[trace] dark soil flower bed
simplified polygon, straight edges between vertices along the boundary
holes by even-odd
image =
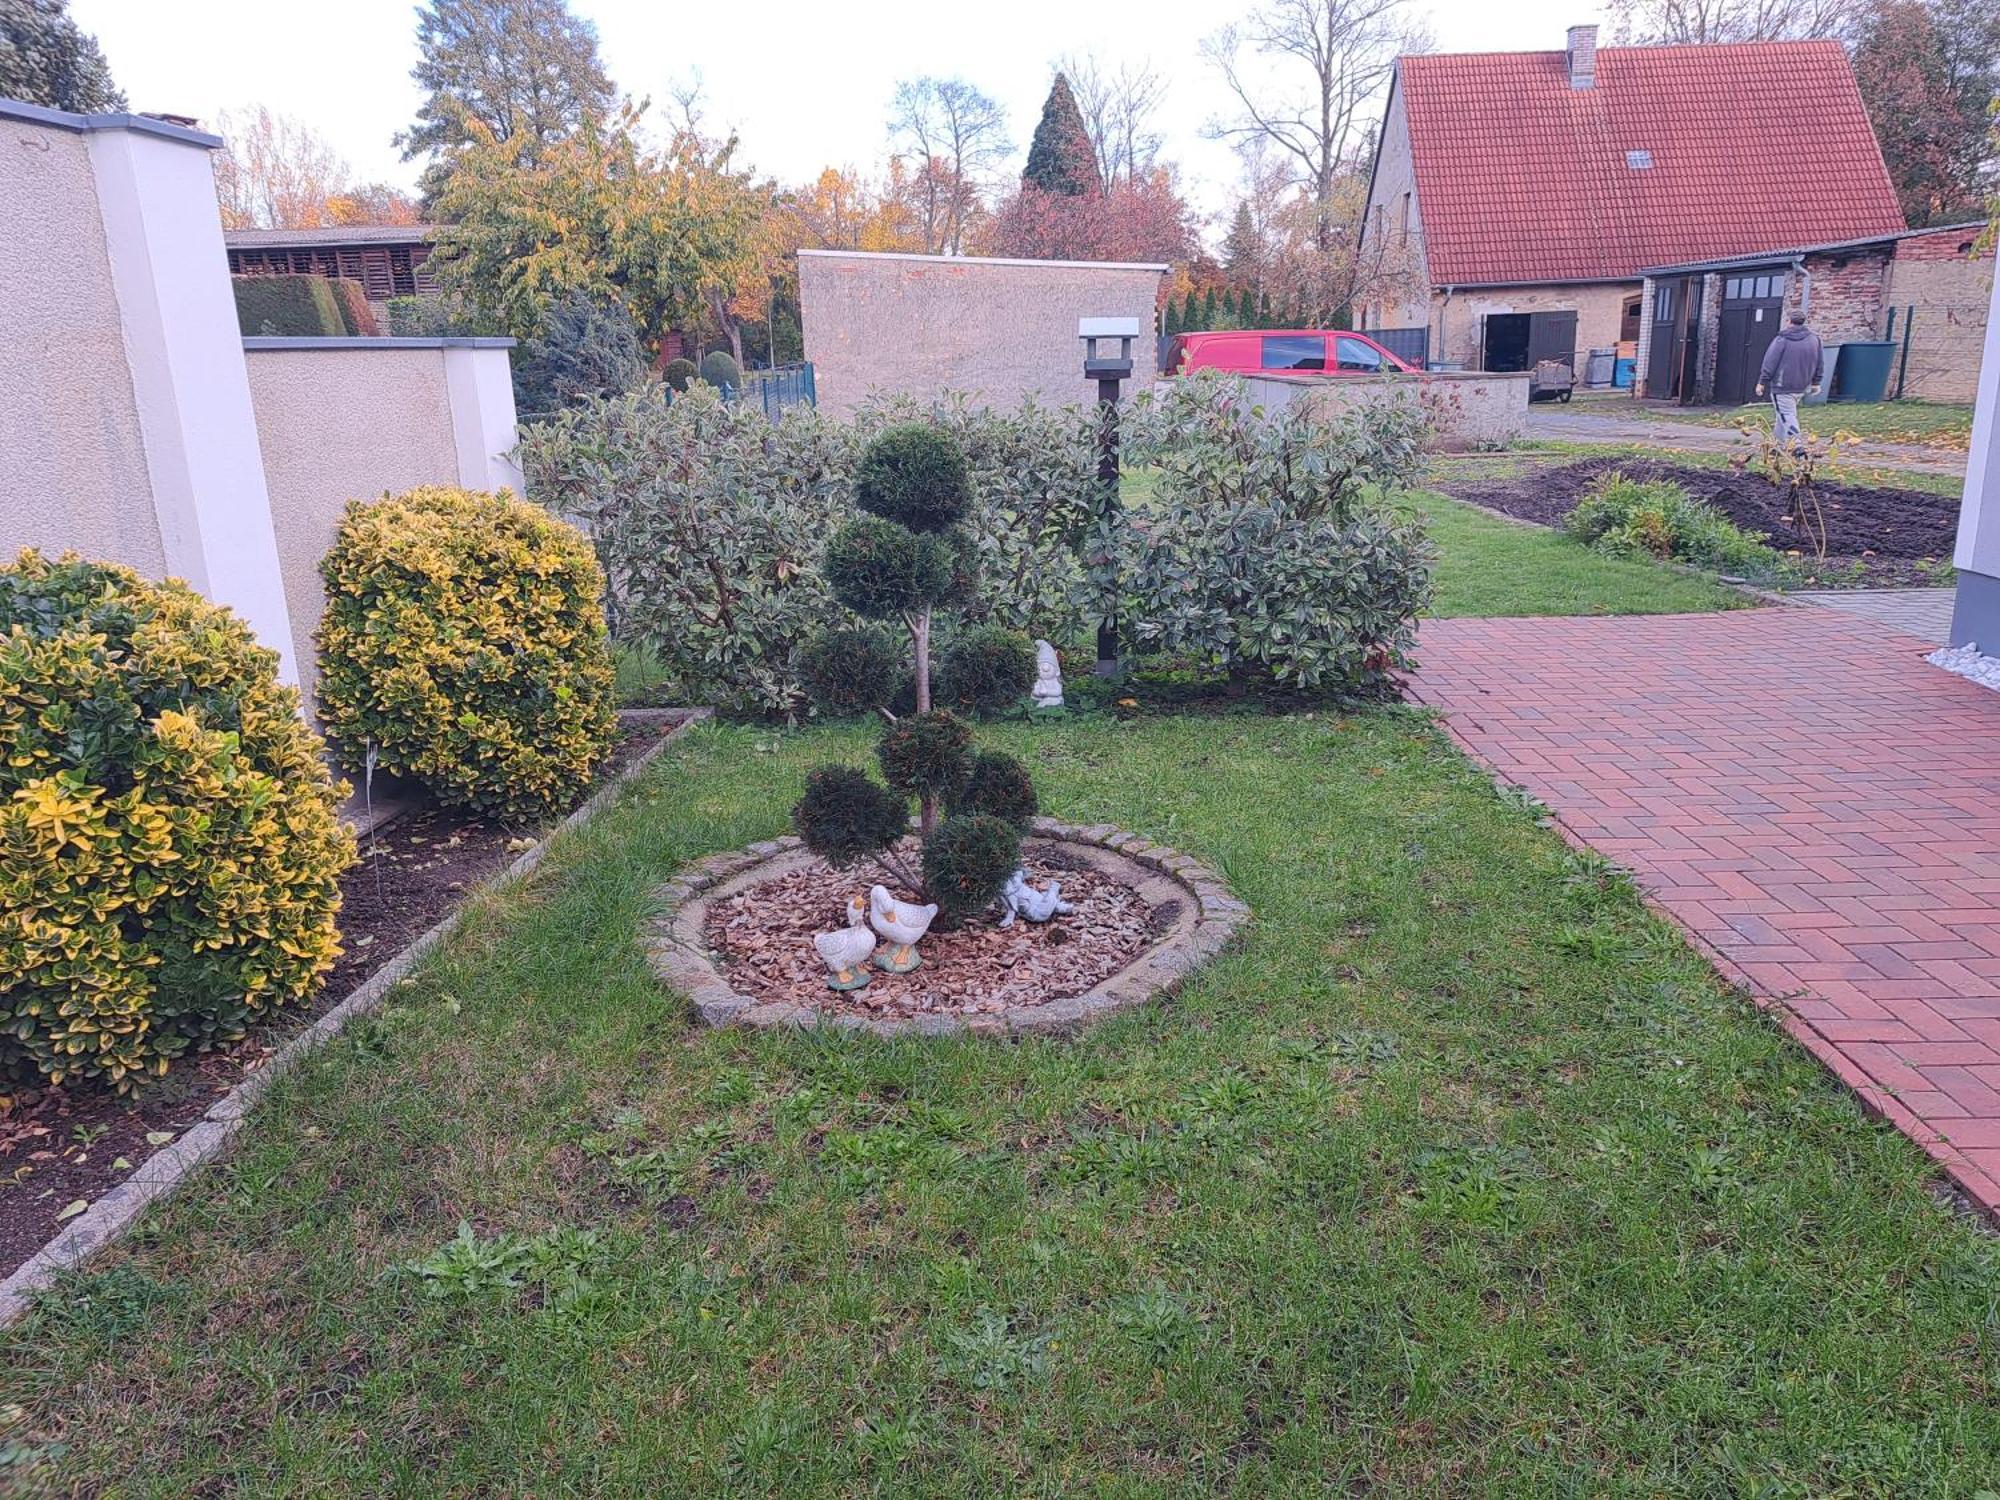
[[[1002,930],[997,914],[973,919],[954,931],[933,931],[917,945],[923,967],[901,976],[874,969],[872,983],[857,991],[835,992],[827,984],[828,971],[812,943],[814,935],[845,925],[847,900],[880,880],[867,867],[835,872],[818,861],[718,900],[708,913],[704,935],[728,984],[761,1002],[807,1004],[827,1013],[879,1017],[988,1013],[1080,995],[1121,968],[1158,935],[1147,904],[1134,889],[1052,846],[1030,843],[1023,859],[1030,879],[1038,888],[1054,878],[1076,910],[1039,925],[1022,919]]]
[[[213,1103],[458,905],[473,887],[504,869],[526,847],[521,831],[471,820],[452,812],[423,807],[362,838],[359,861],[342,880],[342,954],[317,996],[285,1009],[235,1044],[178,1060],[165,1078],[127,1096],[96,1089],[38,1088],[0,1096],[0,1277],[24,1263],[64,1226],[71,1205],[88,1203],[127,1177],[150,1155],[198,1123]],[[618,747],[593,784],[579,789],[578,802],[678,726],[679,718],[653,718],[622,726]]]
[[[1811,546],[1791,516],[1787,491],[1759,473],[1689,467],[1657,461],[1590,459],[1503,482],[1439,482],[1438,488],[1452,497],[1524,520],[1558,527],[1600,475],[1618,470],[1637,480],[1668,480],[1681,485],[1692,497],[1709,503],[1744,530],[1765,533],[1769,545],[1779,552],[1800,550],[1808,585],[1890,587],[1934,582],[1935,566],[1948,561],[1955,543],[1959,506],[1954,499],[1915,490],[1865,487],[1824,480],[1815,486],[1828,526],[1828,556],[1823,566],[1810,556]]]

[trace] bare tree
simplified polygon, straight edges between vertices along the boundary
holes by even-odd
[[[926,76],[898,84],[892,103],[889,129],[895,157],[912,158],[910,178],[922,219],[926,243],[932,253],[960,254],[968,225],[977,212],[982,191],[992,170],[1009,152],[1003,107],[965,81]]]
[[[215,160],[218,197],[226,228],[315,228],[344,221],[336,202],[349,192],[351,170],[331,145],[303,122],[259,104],[240,111],[220,111],[214,123],[226,146]]]
[[[1645,44],[1695,44],[1792,39],[1845,38],[1871,7],[1866,0],[1609,0],[1620,40]]]
[[[1150,124],[1167,97],[1167,81],[1147,62],[1120,64],[1115,72],[1093,54],[1067,56],[1056,63],[1057,71],[1068,77],[1096,156],[1100,175],[1107,192],[1122,183],[1130,185],[1152,166],[1161,145],[1161,136]]]
[[[1266,5],[1202,43],[1204,54],[1218,67],[1241,109],[1237,119],[1212,123],[1211,135],[1239,144],[1262,138],[1292,164],[1293,180],[1304,184],[1321,210],[1317,236],[1323,248],[1330,246],[1338,228],[1330,215],[1339,178],[1372,146],[1375,115],[1398,55],[1427,45],[1420,26],[1407,19],[1405,0],[1267,0]],[[1305,87],[1288,91],[1249,74],[1244,63],[1245,51],[1285,66],[1294,74],[1303,63],[1311,76]]]

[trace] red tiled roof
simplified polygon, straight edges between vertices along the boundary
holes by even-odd
[[[1563,52],[1409,56],[1401,59],[1397,83],[1410,127],[1419,217],[1434,285],[1636,278],[1639,268],[1901,230],[1904,220],[1845,54],[1836,41],[1598,49],[1594,88],[1572,89]],[[1629,167],[1627,151],[1650,151],[1651,168]]]

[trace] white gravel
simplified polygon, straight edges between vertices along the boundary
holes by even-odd
[[[1944,647],[1930,654],[1926,659],[1934,665],[2000,692],[2000,658],[1981,654],[1976,643],[1969,643],[1961,648]]]

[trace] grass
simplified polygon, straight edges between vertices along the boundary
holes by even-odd
[[[1052,812],[1123,823],[1218,865],[1257,913],[1244,941],[1172,998],[1075,1038],[999,1043],[702,1032],[650,978],[638,944],[652,886],[692,857],[777,833],[808,766],[868,755],[867,732],[696,729],[619,808],[557,847],[530,886],[477,904],[467,928],[379,1013],[276,1084],[233,1152],[0,1343],[0,1487],[114,1494],[1078,1495],[1136,1497],[1221,1494],[1968,1496],[2000,1469],[2000,1249],[1939,1206],[1923,1158],[1729,992],[1602,862],[1575,856],[1407,711],[1345,716],[1077,719],[984,732],[1032,763]]]
[[[1973,410],[1970,404],[1902,400],[1865,403],[1840,402],[1801,409],[1802,422],[1816,430],[1846,430],[1865,440],[1964,451],[1969,447]],[[1771,408],[1766,400],[1737,407],[1645,407],[1645,417],[1712,427],[1738,428],[1744,421],[1769,426]]]

